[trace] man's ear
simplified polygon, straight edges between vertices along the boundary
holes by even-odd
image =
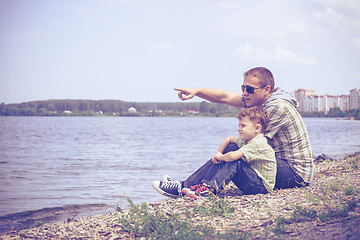
[[[266,85],[265,88],[264,88],[267,93],[271,93],[271,86],[270,85]]]

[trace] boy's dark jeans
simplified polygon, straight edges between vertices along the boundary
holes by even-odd
[[[202,183],[204,183],[212,187],[222,189],[225,182],[226,186],[231,180],[242,191],[246,194],[250,194],[267,193],[267,191],[263,184],[261,179],[251,167],[244,160],[240,159],[239,160],[217,164],[214,164],[211,159],[201,167],[187,179],[183,183],[183,187],[188,187]],[[231,142],[226,148],[223,153],[226,153],[231,151],[235,151],[239,149],[237,145]]]
[[[202,183],[204,183],[212,187],[222,189],[224,184],[228,184],[231,180],[244,194],[249,194],[268,193],[262,182],[262,180],[250,166],[242,158],[237,161],[214,164],[211,159],[207,162],[183,182],[183,187],[188,187]],[[275,188],[278,189],[282,188],[301,187],[307,185],[298,174],[294,172],[286,161],[277,159],[277,172]],[[226,148],[223,153],[239,150],[238,146],[234,143],[230,143]]]

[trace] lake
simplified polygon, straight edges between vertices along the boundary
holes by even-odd
[[[143,118],[105,117],[0,117],[0,217],[7,214],[52,207],[79,204],[106,204],[113,207],[127,205],[126,197],[132,199],[135,203],[160,201],[165,198],[154,190],[151,185],[152,180],[161,179],[164,174],[168,174],[175,179],[183,180],[212,156],[217,150],[219,145],[226,136],[236,136],[238,120],[234,118],[170,117]],[[340,158],[346,155],[360,150],[360,121],[353,121],[318,118],[304,118],[315,155],[323,153],[334,158]]]

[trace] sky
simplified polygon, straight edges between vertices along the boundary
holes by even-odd
[[[276,86],[290,92],[302,88],[316,91],[317,95],[329,94],[336,95],[349,94],[349,89],[360,88],[360,0],[159,0],[0,0],[0,103],[18,103],[37,100],[60,99],[89,99],[96,100],[111,99],[141,102],[180,102],[173,87],[200,87],[219,88],[234,92],[240,92],[244,72],[254,67],[262,66],[270,69],[274,76]]]

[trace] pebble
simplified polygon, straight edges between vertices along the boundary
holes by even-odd
[[[330,181],[340,181],[345,184],[356,187],[359,194],[360,192],[360,169],[352,169],[352,171],[342,171],[345,164],[345,160],[338,160],[324,163],[317,163],[317,174],[314,183],[305,188],[299,188],[276,190],[267,194],[241,196],[241,192],[233,185],[230,185],[226,197],[231,203],[235,210],[230,218],[226,218],[217,216],[203,217],[198,216],[193,219],[194,222],[201,221],[205,221],[219,231],[225,231],[233,228],[247,232],[255,232],[258,237],[262,234],[269,239],[278,238],[274,233],[268,230],[265,232],[264,227],[272,226],[278,217],[282,217],[286,218],[291,216],[295,203],[302,206],[313,206],[320,208],[321,204],[317,205],[309,200],[309,195],[318,193],[319,185],[327,183]],[[12,231],[0,235],[0,239],[107,239],[111,240],[122,239],[134,239],[133,235],[122,230],[118,222],[118,217],[111,213],[108,214],[82,217],[78,219],[74,219],[67,223],[61,223],[45,224],[36,228],[17,231]],[[169,213],[174,205],[177,212],[181,212],[187,210],[191,210],[196,204],[200,205],[206,203],[207,198],[200,198],[196,201],[186,197],[177,199],[169,199],[155,203],[149,203],[149,209],[153,210],[158,207],[161,211]],[[288,229],[287,232],[289,239],[306,238],[306,234],[313,234],[307,225],[308,230],[300,230],[302,224],[309,224],[307,223],[300,223],[292,230]],[[315,220],[312,224],[319,232],[327,233],[328,229],[326,223]],[[360,216],[358,209],[348,213],[347,218],[351,219]],[[331,235],[340,238],[347,235],[342,235],[342,232],[332,232]],[[358,196],[351,196],[348,199],[358,198]],[[333,173],[331,177],[327,176],[329,172]],[[320,233],[319,238],[324,234]],[[318,239],[316,236],[311,239]]]

